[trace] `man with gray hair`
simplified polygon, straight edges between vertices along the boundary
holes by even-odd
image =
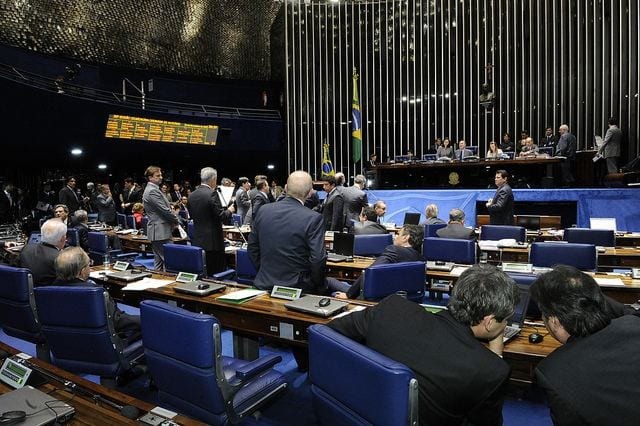
[[[509,378],[510,367],[502,358],[504,329],[519,300],[519,291],[513,280],[493,265],[474,265],[462,273],[455,285],[447,309],[434,314],[417,304],[396,295],[390,296],[374,306],[331,321],[328,326],[346,336],[355,340],[392,359],[404,364],[414,371],[418,380],[419,392],[419,424],[449,425],[458,424],[497,425],[502,424],[502,404]]]
[[[576,137],[569,132],[569,128],[565,123],[559,127],[560,138],[557,144],[556,149],[555,156],[567,157],[560,165],[562,174],[563,186],[571,186],[574,184],[575,180],[573,176],[573,170],[576,156],[577,144]]]
[[[274,284],[300,288],[306,293],[321,294],[326,292],[324,274],[326,255],[324,245],[324,224],[322,215],[304,206],[305,199],[312,190],[312,178],[306,171],[294,171],[287,180],[287,196],[279,202],[264,205],[255,219],[248,242],[249,255],[258,272],[253,284],[260,289],[271,290]]]
[[[233,206],[226,207],[221,204],[217,186],[217,171],[210,167],[205,167],[200,171],[201,184],[188,197],[189,210],[194,223],[193,244],[205,249],[207,271],[209,275],[224,271],[226,267],[224,240],[222,229],[223,222],[229,219],[235,210]]]
[[[473,229],[467,228],[464,226],[465,214],[461,209],[455,208],[450,210],[449,217],[449,221],[446,227],[436,230],[436,236],[443,238],[460,239],[475,240],[475,234]]]
[[[27,244],[22,250],[20,254],[19,261],[20,266],[31,270],[34,282],[34,286],[46,285],[50,285],[56,277],[54,262],[60,251],[64,248],[66,241],[67,225],[57,218],[53,218],[44,222],[41,228],[41,239],[39,243],[31,244]]]
[[[343,213],[346,219],[345,226],[350,229],[354,224],[358,222],[360,213],[361,213],[363,208],[368,206],[368,198],[366,193],[364,190],[366,183],[366,177],[360,174],[355,176],[353,186],[347,187],[342,189],[343,201]]]
[[[88,221],[88,213],[84,210],[80,209],[82,210],[78,210],[73,214],[77,224],[74,228],[78,231],[78,242],[81,248],[87,252],[89,252],[88,232],[89,232]]]
[[[444,221],[438,217],[439,211],[437,205],[432,203],[426,206],[425,210],[425,214],[426,220],[421,224],[423,225],[444,224]]]

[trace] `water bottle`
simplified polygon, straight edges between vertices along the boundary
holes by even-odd
[[[107,254],[105,254],[103,258],[103,264],[105,271],[110,269],[110,260],[111,260],[109,255]]]

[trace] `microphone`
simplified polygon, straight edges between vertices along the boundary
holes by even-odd
[[[241,237],[243,241],[244,242],[243,247],[244,248],[248,247],[248,242],[244,236],[239,226],[234,222],[234,226],[237,231],[239,232]]]

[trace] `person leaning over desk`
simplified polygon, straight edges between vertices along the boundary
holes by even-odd
[[[504,329],[519,300],[519,291],[512,279],[491,265],[484,264],[471,267],[462,273],[453,289],[447,310],[432,314],[419,305],[396,295],[390,296],[374,306],[331,321],[328,326],[348,337],[362,343],[388,357],[404,364],[413,370],[417,376],[419,389],[419,419],[421,425],[461,425],[469,423],[477,425],[502,425],[502,404],[510,372],[510,366],[502,359]],[[487,346],[481,341],[489,341]]]

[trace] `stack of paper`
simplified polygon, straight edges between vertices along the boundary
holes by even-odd
[[[255,289],[245,289],[237,291],[228,293],[217,298],[216,300],[225,301],[225,302],[234,303],[240,304],[259,296],[267,293],[266,291]]]

